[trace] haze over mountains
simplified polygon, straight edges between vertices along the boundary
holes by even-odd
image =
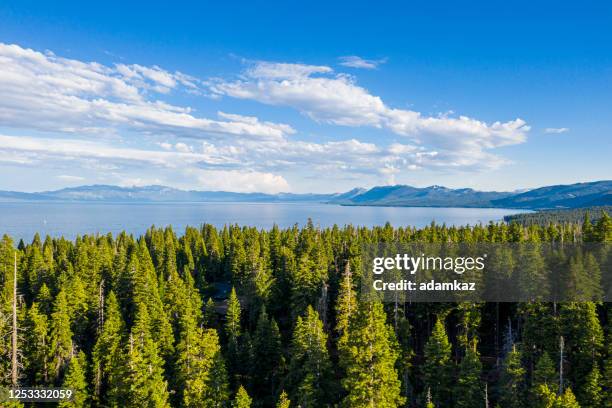
[[[347,205],[381,206],[440,207],[481,207],[530,209],[573,208],[607,205],[612,204],[612,180],[566,185],[548,186],[520,192],[484,192],[468,188],[452,189],[440,186],[432,186],[420,188],[403,185],[373,187],[369,189],[357,188],[344,193],[328,194],[303,194],[283,193],[277,194],[182,190],[164,186],[122,187],[107,185],[94,185],[66,188],[60,190],[31,193],[0,191],[0,201],[67,201],[90,202],[314,202]]]

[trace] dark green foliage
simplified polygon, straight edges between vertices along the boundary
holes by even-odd
[[[537,362],[533,375],[533,386],[536,390],[541,385],[546,385],[553,389],[558,388],[559,378],[555,366],[555,364],[547,352],[544,352]]]
[[[378,242],[545,242],[611,241],[612,225],[608,216],[592,217],[586,223],[524,226],[504,223],[462,228],[431,225],[423,229],[383,227],[365,228],[351,226],[320,229],[310,223],[303,228],[261,230],[233,225],[219,230],[210,225],[188,229],[179,238],[171,228],[150,228],[142,238],[128,235],[82,236],[73,241],[36,236],[31,243],[17,246],[6,236],[0,242],[0,387],[10,384],[12,271],[15,254],[17,259],[19,385],[72,386],[79,394],[73,406],[116,407],[275,407],[321,407],[330,406],[371,407],[484,407],[486,383],[489,407],[601,407],[611,408],[610,304],[587,302],[503,304],[382,304],[359,299],[363,273],[361,245]],[[609,248],[602,249],[601,256],[576,256],[568,280],[590,298],[600,288],[590,284],[612,264]],[[525,253],[521,260],[508,257],[499,266],[531,264],[521,270],[536,289],[545,270],[536,253]],[[564,392],[559,396],[560,335],[565,339],[563,362]],[[235,290],[218,294],[213,288],[230,288],[233,283]],[[504,343],[502,333],[505,326],[512,329]]]
[[[254,396],[261,398],[271,398],[276,394],[284,368],[282,353],[280,332],[277,323],[273,318],[269,317],[264,307],[260,313],[253,339],[253,357],[250,376]]]
[[[196,407],[217,408],[225,406],[229,398],[229,394],[226,370],[220,347],[216,330],[212,329],[202,329],[195,326],[183,328],[180,342],[177,347],[179,354],[177,361],[180,382],[178,388],[182,397],[182,407]]]
[[[511,408],[520,408],[524,406],[525,402],[525,377],[526,371],[521,364],[521,355],[517,348],[513,345],[512,349],[507,355],[504,361],[502,375],[500,381],[500,399],[502,407]]]
[[[603,347],[603,331],[597,315],[595,304],[591,302],[583,303],[570,302],[561,304],[560,309],[560,317],[562,332],[565,340],[565,344],[567,359],[571,368],[568,373],[568,377],[574,385],[577,397],[582,401],[583,395],[582,391],[585,386],[585,382],[592,371],[596,362],[600,358]]]
[[[216,328],[218,323],[218,319],[216,310],[215,305],[212,299],[210,297],[204,306],[203,323],[207,327],[212,328]]]
[[[475,340],[472,345],[466,349],[465,355],[462,360],[459,366],[459,371],[457,380],[457,384],[455,388],[455,399],[457,408],[466,408],[475,407],[481,405],[484,400],[484,385],[480,379],[482,369],[482,365],[480,361],[480,356],[477,350]]]
[[[106,299],[103,322],[98,331],[98,337],[93,350],[93,390],[94,398],[97,402],[111,406],[120,406],[122,396],[119,387],[122,381],[122,368],[119,356],[122,352],[121,347],[125,328],[116,297],[114,292],[110,292]]]
[[[291,345],[291,361],[289,367],[292,400],[298,405],[304,408],[319,407],[330,399],[327,393],[330,382],[331,366],[327,349],[327,336],[324,330],[318,314],[310,305],[304,318],[298,317]]]
[[[150,318],[145,306],[141,306],[137,312],[136,319],[125,348],[126,392],[124,402],[129,407],[153,406],[158,407],[169,407],[168,400],[167,383],[164,379],[163,361],[159,354],[159,350],[150,330]]]
[[[449,403],[451,391],[451,377],[453,368],[453,364],[451,360],[451,345],[448,339],[442,318],[438,318],[435,323],[433,329],[424,349],[424,354],[425,362],[422,368],[423,374],[424,389],[431,394],[431,399],[436,405],[443,406]]]
[[[395,365],[399,356],[398,344],[393,330],[386,322],[386,318],[382,304],[377,302],[368,301],[361,303],[355,315],[350,322],[350,334],[347,344],[346,376],[342,383],[348,395],[344,401],[347,407],[373,407],[390,408],[402,405],[406,400],[401,396],[401,385]]]
[[[88,385],[86,379],[86,371],[87,363],[85,354],[81,351],[76,355],[71,358],[67,372],[61,387],[73,390],[74,395],[71,401],[64,401],[58,405],[60,407],[70,407],[79,408],[88,406],[89,392]]]
[[[592,408],[601,407],[604,396],[602,390],[602,378],[598,367],[594,366],[584,382],[583,388],[581,392],[581,407],[586,408]]]
[[[547,226],[551,223],[561,224],[580,223],[585,219],[585,215],[588,214],[591,221],[597,222],[601,218],[603,213],[612,213],[612,206],[602,206],[600,207],[594,207],[554,210],[545,210],[532,213],[524,213],[512,215],[504,217],[505,221],[519,223],[526,226],[533,225]]]
[[[52,383],[59,384],[67,363],[73,352],[73,347],[71,325],[66,294],[62,289],[56,297],[51,316],[49,331],[49,340],[48,358]]]

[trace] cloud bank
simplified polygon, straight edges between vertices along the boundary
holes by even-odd
[[[443,151],[447,154],[471,156],[475,160],[491,160],[495,157],[484,152],[486,150],[525,142],[530,127],[520,118],[505,122],[498,121],[489,123],[465,116],[451,117],[447,115],[427,116],[415,111],[390,107],[382,99],[357,84],[353,77],[343,74],[334,74],[330,67],[280,63],[257,62],[245,72],[244,78],[231,81],[219,81],[212,86],[212,91],[221,95],[242,99],[248,99],[275,106],[289,106],[316,121],[334,125],[354,127],[370,127],[387,130],[397,135],[408,138],[414,143]],[[501,163],[503,159],[495,159]]]
[[[165,94],[178,89],[190,91],[201,89],[199,80],[179,72],[171,73],[160,68],[120,64],[110,67],[94,62],[85,62],[58,57],[51,53],[43,53],[15,45],[0,44],[0,121],[4,126],[76,133],[104,133],[126,131],[167,133],[180,136],[210,138],[216,135],[234,135],[261,138],[279,138],[295,132],[290,126],[255,120],[217,120],[196,116],[191,108],[169,104],[156,98],[157,94]]]
[[[492,152],[497,148],[524,142],[530,127],[522,120],[487,122],[464,116],[452,117],[448,115],[428,116],[415,111],[392,107],[357,83],[355,78],[323,65],[265,62],[253,62],[235,79],[200,79],[177,71],[171,72],[160,67],[135,64],[108,65],[59,57],[54,54],[0,43],[0,165],[11,168],[47,168],[55,173],[55,179],[67,182],[115,182],[119,184],[155,182],[186,188],[273,192],[294,190],[293,182],[310,178],[323,181],[368,180],[372,183],[394,182],[396,176],[420,170],[443,171],[475,171],[499,167],[508,161]],[[265,120],[251,114],[220,111],[212,118],[202,116],[191,106],[167,100],[178,93],[214,106],[220,98],[250,100],[270,106],[290,107],[316,122],[326,125],[326,139],[304,136],[289,124]],[[357,129],[375,129],[392,137],[385,140],[362,140],[356,135],[342,140],[332,135],[335,126]],[[348,57],[341,61],[346,66],[369,69],[382,62]]]

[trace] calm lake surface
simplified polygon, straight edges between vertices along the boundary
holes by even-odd
[[[389,222],[394,226],[410,226],[423,227],[433,221],[450,225],[471,225],[503,220],[503,216],[525,211],[506,209],[472,208],[378,207],[353,207],[313,203],[116,203],[0,202],[0,234],[8,234],[15,239],[31,240],[35,233],[57,237],[62,236],[72,239],[78,235],[97,233],[105,234],[111,232],[115,234],[124,230],[137,235],[144,233],[151,225],[162,226],[171,225],[180,234],[186,226],[198,226],[207,222],[218,227],[233,223],[267,229],[276,224],[280,227],[289,227],[295,224],[304,225],[310,217],[315,224],[324,227],[349,224],[371,227]]]

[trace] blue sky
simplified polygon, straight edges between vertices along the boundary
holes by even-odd
[[[96,183],[127,185],[161,184],[201,190],[327,192],[384,184],[441,185],[489,190],[506,190],[611,178],[612,83],[612,5],[608,2],[563,3],[546,1],[394,2],[252,2],[229,5],[218,2],[169,2],[164,5],[106,1],[101,3],[20,1],[0,3],[0,173],[0,189],[33,191]]]

